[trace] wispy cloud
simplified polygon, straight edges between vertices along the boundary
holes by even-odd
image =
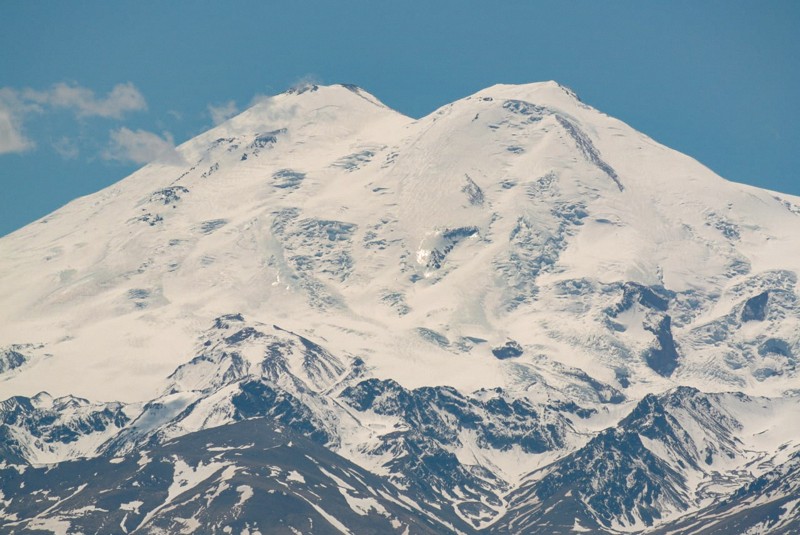
[[[322,84],[320,77],[315,74],[311,73],[307,73],[294,81],[290,86],[290,88],[296,90],[300,90],[308,88],[312,86]]]
[[[34,143],[24,135],[22,121],[23,117],[27,112],[34,111],[35,106],[27,105],[20,100],[16,92],[9,88],[0,88],[0,154],[15,153],[23,152],[36,146]]]
[[[0,154],[25,152],[35,146],[33,142],[25,137],[22,131],[21,122],[9,108],[0,101]]]
[[[269,121],[277,122],[291,119],[297,115],[298,106],[295,104],[289,106],[284,103],[281,105],[276,105],[275,96],[271,95],[256,94],[252,99],[249,106],[252,107],[258,107],[259,116]]]
[[[296,92],[309,89],[316,85],[321,84],[320,78],[313,74],[307,74],[298,78],[288,86],[287,92]],[[275,97],[274,93],[265,94],[263,93],[256,93],[251,100],[249,105],[252,106],[263,104],[270,101]]]
[[[141,111],[147,109],[147,104],[142,94],[131,82],[115,85],[105,97],[97,97],[93,90],[74,84],[58,83],[48,90],[40,91],[29,89],[24,90],[20,93],[22,100],[32,102],[40,105],[73,110],[80,117],[89,117],[93,116],[120,119],[128,112]]]
[[[77,158],[80,151],[76,141],[66,136],[63,136],[51,144],[53,148],[62,158],[69,160]]]
[[[208,105],[208,111],[214,125],[218,125],[237,114],[239,110],[234,100],[231,100],[218,106]]]
[[[177,152],[172,135],[167,132],[163,132],[163,137],[151,132],[140,130],[133,131],[124,127],[110,132],[111,141],[109,146],[102,156],[107,160],[128,161],[140,164],[155,162],[177,165],[184,164],[186,160]]]
[[[116,119],[121,119],[128,113],[147,109],[147,104],[142,94],[131,82],[115,85],[107,95],[98,97],[92,90],[76,84],[59,83],[46,90],[20,89],[9,87],[0,87],[0,154],[23,152],[34,148],[36,144],[24,134],[24,125],[27,118],[33,114],[43,114],[58,109],[69,110],[78,117],[98,117]],[[74,140],[62,138],[52,144],[54,149],[65,158],[75,158],[78,153],[78,147]]]

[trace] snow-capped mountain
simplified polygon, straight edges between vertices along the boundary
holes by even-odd
[[[724,181],[702,165],[590,107],[561,85],[550,83],[490,87],[417,120],[402,116],[357,86],[305,86],[273,97],[180,146],[169,162],[150,164],[122,181],[0,239],[0,395],[0,464],[9,484],[0,485],[0,523],[5,529],[100,530],[109,517],[126,532],[267,530],[280,524],[302,532],[472,532],[525,533],[703,531],[720,517],[754,533],[788,533],[800,523],[791,483],[776,483],[784,472],[794,479],[800,446],[800,383],[795,366],[800,349],[800,308],[796,286],[800,263],[800,198]],[[253,455],[241,464],[215,444],[227,436],[244,450],[250,433],[258,449],[282,433],[300,448],[277,461]],[[286,515],[259,521],[254,509],[216,501],[232,479],[255,504],[285,496]],[[130,469],[145,450],[159,467],[152,486],[137,499]],[[270,462],[299,477],[292,484],[252,485]],[[55,506],[48,508],[23,499],[22,485],[36,485]],[[297,482],[321,476],[340,498]],[[100,496],[124,486],[126,497],[102,506]],[[84,475],[99,470],[109,475],[95,482]],[[35,467],[56,464],[62,476]],[[78,517],[93,506],[104,515]]]

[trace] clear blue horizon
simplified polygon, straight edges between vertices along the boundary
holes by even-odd
[[[358,84],[406,116],[421,117],[442,105],[497,83],[523,83],[553,79],[573,89],[585,102],[624,121],[662,143],[694,157],[727,179],[800,196],[800,105],[800,41],[795,37],[800,23],[800,4],[790,1],[754,2],[533,2],[511,1],[500,4],[473,1],[411,2],[381,6],[365,1],[275,3],[155,2],[151,0],[125,4],[90,1],[75,5],[52,2],[3,3],[0,16],[6,23],[0,41],[0,171],[0,236],[47,214],[75,198],[98,190],[126,177],[162,147],[188,140],[231,112],[243,109],[258,94],[275,94],[305,79]]]

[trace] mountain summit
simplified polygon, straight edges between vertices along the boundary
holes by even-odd
[[[183,458],[178,447],[225,425],[236,435],[244,420],[263,419],[265,442],[282,434],[361,469],[323,476],[345,491],[344,517],[319,512],[304,487],[292,495],[307,517],[346,532],[359,530],[350,517],[376,515],[394,529],[555,533],[586,530],[642,531],[664,527],[689,512],[702,523],[721,500],[739,513],[761,479],[798,461],[800,437],[788,423],[800,404],[797,356],[800,352],[800,311],[796,286],[800,265],[800,198],[725,181],[698,163],[581,102],[572,91],[554,82],[494,86],[415,119],[399,114],[359,87],[305,85],[267,99],[177,148],[177,158],[151,164],[105,190],[76,201],[0,240],[0,395],[0,430],[9,439],[0,449],[0,462],[23,466],[105,455],[124,464],[146,448],[171,465],[166,501],[144,502],[136,533],[176,530],[177,508],[179,475],[236,466],[235,459]],[[798,511],[775,486],[767,527],[797,525]],[[45,514],[30,503],[24,511],[5,504],[6,521]],[[70,519],[67,509],[47,510],[48,518]],[[296,477],[324,477],[307,465]]]

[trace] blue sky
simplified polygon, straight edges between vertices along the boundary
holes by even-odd
[[[306,78],[323,83],[349,82],[360,85],[397,110],[415,118],[494,83],[521,83],[553,79],[574,89],[585,102],[628,123],[661,142],[693,156],[728,179],[800,195],[800,38],[800,1],[543,2],[526,1],[288,2],[161,2],[142,0],[135,2],[0,2],[0,203],[0,235],[13,231],[70,201],[124,178],[150,157],[203,131],[228,112],[246,107],[256,95],[275,94]]]

